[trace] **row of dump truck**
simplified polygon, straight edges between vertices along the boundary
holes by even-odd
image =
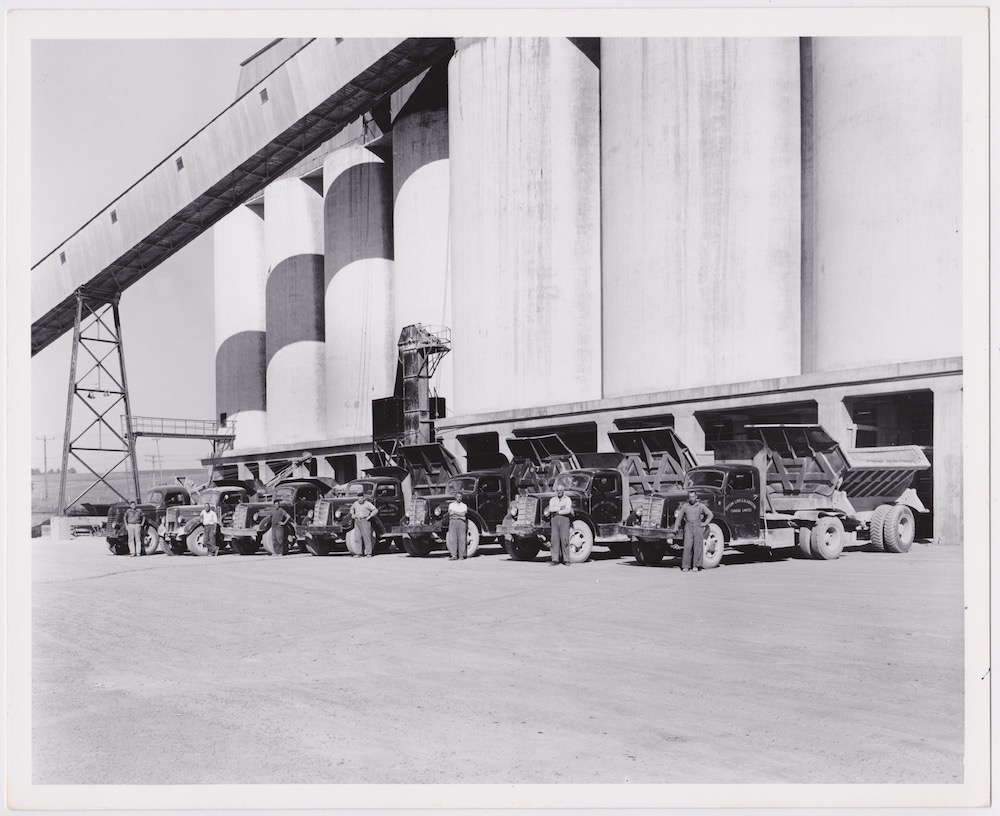
[[[402,446],[392,455],[372,454],[373,468],[343,486],[322,478],[292,478],[286,474],[308,459],[297,460],[269,485],[220,480],[196,492],[179,485],[154,488],[144,504],[144,552],[151,553],[162,547],[168,554],[207,554],[200,512],[207,503],[215,507],[221,520],[220,542],[243,556],[275,547],[264,513],[276,498],[291,518],[285,531],[289,545],[318,556],[359,549],[348,508],[364,494],[379,510],[375,523],[378,550],[394,546],[417,558],[445,548],[448,503],[461,491],[469,508],[468,553],[473,556],[482,544],[501,544],[513,560],[533,560],[549,543],[548,501],[560,487],[572,501],[572,561],[585,562],[598,546],[620,556],[632,554],[639,564],[653,567],[681,546],[673,525],[677,509],[692,490],[715,514],[705,537],[704,567],[717,567],[727,553],[737,551],[766,553],[793,547],[806,557],[835,560],[847,545],[867,542],[870,548],[897,553],[908,552],[915,535],[914,513],[927,513],[913,486],[915,475],[931,466],[920,447],[905,446],[844,450],[818,425],[746,425],[742,441],[709,442],[715,461],[701,464],[671,427],[611,432],[612,453],[574,453],[558,434],[507,439],[511,459],[499,453],[469,458],[477,467],[464,473],[454,455],[440,444]],[[118,555],[128,552],[122,521],[126,504],[111,507],[107,525],[109,548]]]

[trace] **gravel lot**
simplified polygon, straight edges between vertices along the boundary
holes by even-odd
[[[731,556],[717,571],[682,574],[669,559],[658,569],[604,556],[569,568],[514,562],[496,548],[464,563],[391,554],[369,559],[330,556],[113,557],[102,540],[33,541],[33,782],[40,784],[563,782],[804,782],[950,783],[962,781],[963,733],[962,550],[918,544],[903,556],[851,551],[833,563],[794,559],[754,562]]]

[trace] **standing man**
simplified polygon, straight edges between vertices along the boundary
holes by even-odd
[[[354,557],[373,557],[374,551],[374,540],[371,519],[378,514],[378,508],[362,493],[351,506],[350,512],[361,539],[361,554]]]
[[[681,571],[691,571],[692,567],[697,571],[701,571],[703,566],[704,531],[715,516],[707,506],[700,501],[696,492],[692,490],[688,495],[688,501],[679,507],[675,516],[674,534],[678,533],[682,526],[684,530],[682,564]]]
[[[274,555],[278,555],[283,556],[287,554],[287,543],[285,525],[292,519],[289,515],[280,505],[280,499],[274,498],[273,505],[266,516],[267,524],[265,531],[270,528],[272,536]]]
[[[468,523],[467,519],[468,507],[464,502],[462,492],[456,492],[454,499],[448,506],[449,525],[447,536],[447,546],[449,553],[449,560],[453,561],[467,558],[468,528]]]
[[[563,487],[557,487],[555,496],[550,499],[546,513],[551,520],[550,552],[551,556],[550,565],[561,563],[565,565],[570,565],[571,555],[570,533],[571,529],[570,518],[573,512],[571,499],[564,495]]]
[[[145,519],[143,512],[138,509],[136,500],[129,501],[129,508],[125,513],[124,519],[126,527],[130,557],[143,556],[142,541],[142,530]]]
[[[219,521],[218,516],[211,504],[206,504],[204,509],[200,514],[205,536],[205,545],[210,556],[218,556],[219,548],[217,541],[217,532]]]

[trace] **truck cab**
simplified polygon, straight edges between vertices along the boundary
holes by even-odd
[[[272,552],[272,538],[267,527],[265,515],[277,498],[280,507],[288,513],[290,520],[285,526],[288,546],[298,546],[301,551],[305,551],[303,531],[309,520],[308,516],[319,500],[331,491],[331,485],[320,479],[307,477],[282,480],[276,485],[271,493],[260,493],[247,502],[236,505],[232,517],[231,526],[222,526],[221,533],[239,555],[247,555],[256,552],[262,544],[268,552]]]
[[[759,540],[761,536],[761,504],[760,477],[757,469],[751,465],[719,464],[692,467],[687,473],[680,489],[646,495],[628,521],[621,527],[622,532],[634,538],[633,553],[638,563],[646,565],[658,564],[670,548],[680,550],[683,533],[674,533],[676,514],[692,491],[713,512],[713,518],[704,540],[703,565],[708,569],[719,565],[727,542],[739,539]]]
[[[404,498],[402,482],[397,478],[385,476],[367,476],[352,481],[317,501],[301,530],[304,536],[306,549],[313,555],[326,555],[334,551],[345,551],[349,550],[348,537],[355,524],[350,514],[350,507],[359,497],[364,496],[376,506],[378,513],[372,521],[373,533],[376,538],[376,546],[390,544],[393,538],[385,533],[401,523],[404,517]]]
[[[221,533],[222,529],[232,526],[233,515],[237,506],[249,501],[249,491],[242,482],[216,482],[211,486],[200,491],[195,498],[196,504],[169,507],[160,528],[160,535],[167,555],[176,555],[188,552],[198,555],[207,555],[207,548],[203,540],[204,532],[201,520],[201,513],[206,504],[212,506],[219,517],[219,544],[228,543]]]
[[[191,496],[187,488],[179,484],[154,486],[149,490],[145,502],[136,505],[144,514],[143,541],[143,552],[148,555],[158,551],[160,543],[159,529],[170,507],[191,506]],[[106,526],[109,549],[113,554],[124,555],[128,553],[127,533],[124,522],[125,511],[129,508],[129,502],[117,502],[109,508]]]
[[[408,518],[394,531],[404,536],[404,546],[411,555],[426,556],[431,551],[445,546],[448,527],[448,506],[460,491],[468,508],[467,554],[471,556],[476,553],[483,539],[496,539],[498,526],[507,514],[511,499],[511,478],[508,470],[497,469],[470,472],[450,478],[444,486],[443,491],[415,497]]]

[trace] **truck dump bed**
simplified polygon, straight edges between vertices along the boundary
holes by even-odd
[[[857,511],[869,510],[881,504],[895,502],[910,486],[916,473],[930,466],[927,459],[918,446],[861,449],[846,451],[818,425],[747,425],[745,430],[750,438],[746,440],[708,443],[719,461],[752,462],[758,466],[767,487],[766,496],[770,509],[778,512],[793,511],[810,505],[821,507],[832,501],[836,492],[841,491]]]

